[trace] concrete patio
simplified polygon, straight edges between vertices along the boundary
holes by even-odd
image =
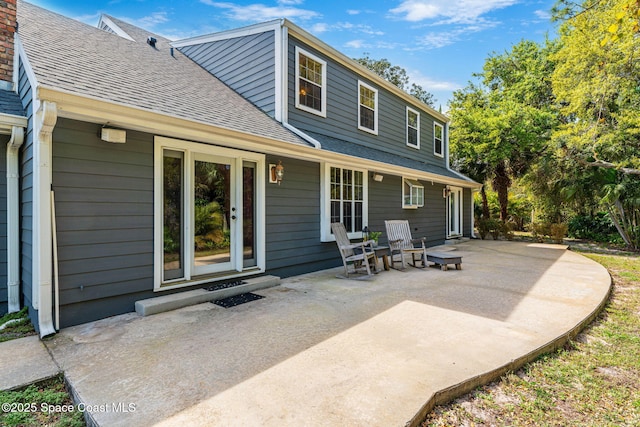
[[[604,267],[561,246],[494,241],[471,241],[454,247],[463,258],[462,270],[443,271],[433,268],[383,272],[368,280],[336,279],[342,268],[284,279],[280,286],[255,292],[266,298],[226,309],[209,302],[143,318],[132,313],[66,329],[45,342],[56,364],[63,370],[79,400],[89,405],[91,419],[101,426],[237,425],[242,426],[400,426],[418,423],[433,405],[466,391],[563,344],[597,314],[609,294],[610,278]]]

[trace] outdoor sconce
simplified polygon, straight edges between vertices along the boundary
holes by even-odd
[[[450,187],[445,187],[443,190],[443,198],[447,198],[451,192],[452,191],[448,188]]]
[[[278,164],[270,164],[269,167],[270,173],[270,177],[269,182],[272,183],[277,183],[279,186],[284,176],[284,168],[281,161],[278,161]]]
[[[126,131],[122,129],[117,129],[106,127],[102,127],[100,133],[100,137],[103,141],[111,143],[126,143]]]
[[[372,177],[374,181],[378,182],[382,182],[384,177],[383,175],[378,173],[374,173]]]

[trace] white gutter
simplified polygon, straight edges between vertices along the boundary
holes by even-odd
[[[7,155],[6,162],[7,170],[6,174],[7,180],[6,184],[7,198],[7,274],[8,312],[12,313],[20,310],[20,265],[19,261],[20,255],[19,235],[20,237],[19,221],[19,152],[24,140],[24,127],[17,126],[12,126],[11,137],[7,145]],[[27,125],[26,118],[24,118],[24,126]]]
[[[39,109],[34,117],[33,166],[33,246],[32,250],[33,264],[32,272],[33,304],[34,308],[38,309],[38,325],[41,338],[55,333],[52,312],[53,305],[52,294],[52,256],[51,185],[52,133],[57,120],[57,107],[55,103],[47,101],[42,101]]]

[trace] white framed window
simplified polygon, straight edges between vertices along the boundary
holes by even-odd
[[[324,117],[326,117],[326,80],[327,66],[326,62],[310,53],[296,46],[295,50],[296,66],[295,86],[296,96],[295,104],[296,108]]]
[[[424,187],[419,181],[407,178],[403,178],[403,208],[408,209],[414,209],[424,206]]]
[[[420,147],[420,113],[417,111],[407,107],[406,112],[407,131],[406,138],[406,144],[411,147],[419,149]]]
[[[324,164],[322,168],[321,185],[321,237],[322,241],[334,241],[330,226],[332,222],[340,222],[345,225],[349,238],[362,238],[362,228],[368,223],[368,188],[367,171],[338,165]]]
[[[361,81],[358,81],[358,94],[359,98],[358,121],[358,129],[378,135],[378,90]]]
[[[444,157],[444,130],[443,126],[439,124],[434,122],[434,154],[439,157]]]

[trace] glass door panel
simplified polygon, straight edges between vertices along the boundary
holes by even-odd
[[[233,185],[233,159],[217,158],[209,156],[195,156],[193,167],[193,226],[194,274],[198,275],[231,270],[233,263],[233,240],[236,215],[234,204]]]
[[[257,265],[256,246],[256,205],[255,201],[256,189],[256,167],[255,163],[249,162],[244,162],[243,167],[243,213],[242,217],[243,221],[243,267],[253,267]]]
[[[163,154],[163,281],[184,278],[184,272],[183,219],[184,215],[183,199],[184,152],[165,150]]]

